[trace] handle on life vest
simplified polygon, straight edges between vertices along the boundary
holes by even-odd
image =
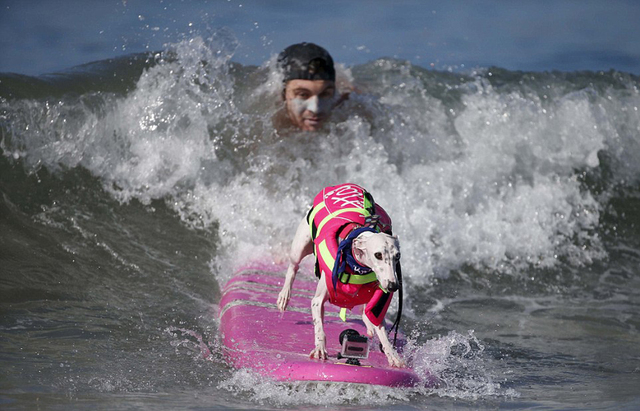
[[[369,214],[370,215],[374,215],[375,213],[375,202],[372,195],[368,192],[369,191],[364,190],[363,195],[363,200],[364,208]]]

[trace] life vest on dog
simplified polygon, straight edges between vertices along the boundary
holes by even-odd
[[[368,227],[368,231],[384,232],[391,235],[391,220],[385,210],[374,202],[372,196],[361,187],[355,184],[348,183],[332,187],[326,187],[315,197],[313,206],[307,217],[314,245],[314,253],[316,257],[316,274],[319,278],[324,271],[330,302],[337,306],[350,309],[358,305],[366,304],[365,314],[376,327],[382,323],[391,301],[393,293],[383,291],[379,286],[375,273],[360,264],[353,257],[348,263],[341,261],[341,256],[351,252],[351,241],[359,234],[353,230],[366,230],[362,227]],[[336,258],[339,264],[342,269],[336,265]]]

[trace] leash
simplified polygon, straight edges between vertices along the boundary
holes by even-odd
[[[401,319],[402,315],[403,299],[403,289],[402,272],[400,262],[399,260],[396,265],[396,272],[398,280],[398,296],[399,298],[397,315],[395,320],[390,330],[389,329],[389,334],[395,330],[393,341],[393,347],[396,348],[397,337],[399,326]]]
[[[398,281],[398,298],[399,298],[397,315],[393,324],[388,333],[389,336],[394,330],[393,347],[396,348],[398,330],[402,315],[403,301],[403,289],[402,272],[400,262],[399,260],[396,264],[396,273]],[[370,214],[371,215],[365,218],[365,227],[377,228],[379,222],[380,216],[375,213],[375,202],[371,194],[365,191],[365,207]]]
[[[375,201],[370,193],[365,190],[363,194],[364,209],[370,214],[365,219],[365,226],[361,228],[368,228],[375,232],[380,232],[379,223],[380,216],[375,213]],[[398,281],[398,296],[399,298],[397,316],[388,334],[389,336],[394,330],[393,347],[396,348],[397,340],[397,336],[402,315],[403,301],[403,289],[402,272],[400,262],[399,260],[396,264],[396,273]],[[334,267],[333,276],[334,288],[336,283],[336,273],[339,257],[341,253],[339,251]]]

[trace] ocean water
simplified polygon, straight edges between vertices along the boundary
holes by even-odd
[[[438,61],[416,59],[426,51],[403,37],[418,27],[406,7],[389,13],[407,16],[407,32],[400,23],[380,29],[393,36],[381,48],[403,43],[394,53],[365,44],[367,17],[351,17],[357,34],[347,47],[334,46],[341,88],[350,83],[358,88],[318,134],[273,130],[272,118],[279,108],[280,83],[274,72],[275,53],[286,44],[275,27],[258,34],[241,28],[242,24],[278,24],[277,16],[292,10],[289,3],[258,6],[233,2],[211,3],[209,27],[178,30],[186,10],[205,10],[194,2],[150,2],[146,15],[131,1],[96,7],[94,13],[120,12],[123,26],[111,26],[107,42],[129,45],[102,58],[93,53],[110,48],[101,42],[55,62],[56,66],[18,65],[0,74],[0,406],[4,409],[187,409],[210,410],[278,409],[401,410],[444,409],[637,409],[640,405],[640,80],[631,39],[624,43],[620,35],[634,30],[622,21],[594,42],[586,60],[567,62],[565,54],[539,66],[524,60],[495,58],[499,46],[477,61],[458,44]],[[443,383],[438,389],[395,389],[344,384],[276,383],[226,365],[220,345],[216,310],[221,288],[237,266],[256,257],[282,259],[299,221],[322,186],[348,181],[362,184],[389,212],[401,241],[406,292],[403,326],[410,339],[405,358],[418,372],[433,371]],[[481,1],[469,7],[503,15],[526,14],[553,25],[548,10],[577,16],[577,27],[592,27],[586,17],[602,11],[602,20],[638,12],[630,3],[615,2],[605,10],[595,2],[572,14],[571,2],[501,4]],[[583,50],[566,35],[560,45],[532,49],[532,56],[550,56],[573,45],[576,56]],[[91,30],[91,19],[76,29],[63,20],[53,24],[63,40]],[[2,16],[26,20],[24,6],[10,1]],[[319,20],[344,19],[345,15],[317,5]],[[429,3],[420,9],[426,15],[456,15]],[[131,27],[140,27],[137,47],[127,37]],[[319,37],[323,28],[316,22],[303,34]],[[287,35],[303,36],[301,27],[281,27]],[[607,40],[617,36],[621,48],[607,48]],[[528,33],[530,45],[548,32]],[[150,36],[169,27],[178,34]],[[52,15],[67,15],[68,2]],[[60,53],[54,40],[46,53]],[[4,42],[6,53],[18,46]]]

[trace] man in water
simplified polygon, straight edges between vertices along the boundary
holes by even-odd
[[[347,95],[342,96],[338,101],[336,97],[335,72],[333,59],[325,49],[315,44],[304,42],[286,47],[278,56],[278,65],[284,76],[284,87],[282,93],[284,104],[283,112],[275,118],[276,123],[290,122],[291,125],[305,131],[318,131],[329,117],[333,108],[345,99]]]

